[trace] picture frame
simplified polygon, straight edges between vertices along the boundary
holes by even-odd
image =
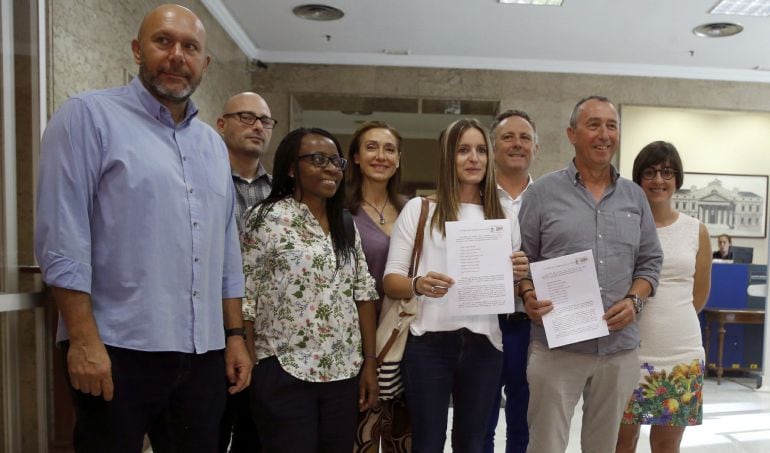
[[[675,193],[672,199],[675,209],[702,221],[707,227],[712,238],[721,234],[727,234],[732,237],[763,238],[767,236],[767,215],[768,175],[755,175],[685,172],[681,189]]]

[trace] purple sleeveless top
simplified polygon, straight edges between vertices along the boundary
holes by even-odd
[[[379,295],[379,299],[376,303],[378,320],[382,307],[382,299],[384,295],[383,284],[383,279],[389,247],[390,237],[383,232],[379,227],[366,213],[363,208],[359,208],[357,213],[352,215],[360,236],[363,250],[369,271],[376,283],[376,288]]]

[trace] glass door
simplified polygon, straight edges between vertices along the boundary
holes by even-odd
[[[40,27],[45,0],[0,0],[0,142],[0,389],[0,405],[0,451],[47,452],[47,430],[46,395],[47,389],[46,336],[43,310],[35,293],[40,291],[38,275],[20,272],[20,268],[34,266],[33,241],[36,171],[42,120],[45,116],[41,83],[44,77],[43,37],[45,30]]]

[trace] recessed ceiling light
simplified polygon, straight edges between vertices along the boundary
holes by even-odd
[[[710,23],[697,26],[693,30],[694,34],[700,37],[706,37],[715,38],[733,36],[743,31],[743,26],[733,23],[719,22],[721,23]]]
[[[709,12],[709,14],[735,15],[748,16],[770,16],[770,0],[720,0]]]
[[[562,6],[564,0],[498,0],[499,3],[506,4],[527,4],[539,6]]]
[[[344,16],[344,12],[341,10],[327,5],[319,4],[308,4],[302,5],[296,7],[292,10],[295,15],[303,19],[317,21],[331,21],[340,19]]]

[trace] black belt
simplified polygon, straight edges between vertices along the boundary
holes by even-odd
[[[522,312],[514,312],[516,313],[503,314],[499,315],[502,320],[512,321],[529,320],[529,318],[526,313]]]

